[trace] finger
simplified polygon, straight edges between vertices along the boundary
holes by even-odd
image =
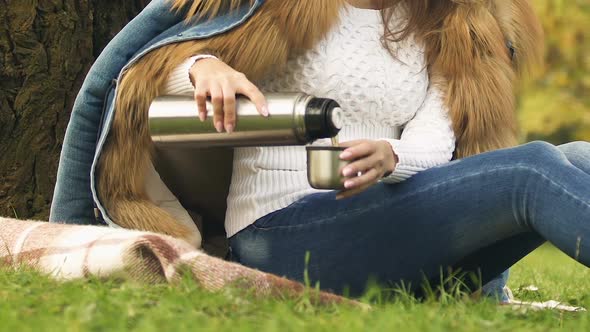
[[[340,159],[348,161],[366,157],[376,152],[376,146],[370,141],[362,141],[362,142],[352,146],[343,151],[340,155]]]
[[[235,128],[236,124],[236,94],[235,89],[228,84],[223,86],[223,92],[224,100],[223,98],[224,110],[224,124],[227,131],[229,133],[233,132]]]
[[[371,183],[372,184],[367,184],[361,187],[356,188],[348,190],[344,190],[340,192],[336,195],[336,199],[339,200],[349,198],[353,196],[357,195],[365,191],[370,188],[373,184]]]
[[[355,176],[359,172],[363,172],[367,171],[371,169],[380,169],[381,167],[379,160],[374,154],[370,156],[365,158],[358,159],[344,167],[342,170],[342,175],[346,177]]]
[[[216,84],[212,84],[210,87],[213,109],[213,123],[215,128],[217,132],[221,132],[224,130],[223,121],[224,114],[223,113],[224,109],[223,100],[223,92],[220,85]]]
[[[342,147],[351,147],[365,142],[368,140],[352,140],[350,141],[341,142],[338,144]]]
[[[351,178],[345,180],[344,185],[345,189],[348,190],[359,188],[367,185],[371,185],[377,182],[379,178],[379,171],[375,169],[371,169],[364,173],[360,176]]]
[[[245,79],[245,81],[238,87],[237,92],[246,96],[255,104],[257,109],[260,114],[266,117],[270,116],[265,96],[262,93],[254,84],[249,81],[250,80]]]
[[[356,188],[358,189],[351,190],[347,190],[339,192],[336,196],[336,200],[340,200],[344,199],[349,198],[358,194],[367,189],[365,188]]]
[[[196,101],[200,120],[205,122],[207,115],[207,98],[209,90],[208,89],[208,84],[202,83],[203,82],[198,82],[196,88],[195,87],[194,97]]]

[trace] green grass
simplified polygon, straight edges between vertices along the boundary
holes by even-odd
[[[153,331],[289,331],[293,330],[344,331],[366,330],[371,331],[472,331],[477,330],[500,331],[540,331],[561,330],[590,331],[590,314],[549,311],[523,313],[511,308],[496,305],[489,301],[473,301],[461,299],[420,303],[407,298],[401,298],[385,303],[374,303],[374,310],[362,311],[347,307],[316,308],[303,299],[293,302],[281,302],[266,300],[255,300],[231,291],[213,294],[204,291],[187,279],[174,286],[161,285],[149,286],[127,282],[90,280],[59,283],[29,271],[2,271],[0,275],[0,330],[13,331],[107,331],[130,330]],[[510,285],[518,297],[529,300],[561,300],[590,308],[590,271],[548,246],[544,246],[514,267]],[[532,284],[540,288],[539,292],[528,292],[523,289]]]

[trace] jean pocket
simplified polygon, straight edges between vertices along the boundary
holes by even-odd
[[[268,230],[275,227],[282,225],[280,222],[281,219],[285,219],[286,218],[281,218],[280,216],[285,209],[281,209],[270,213],[258,219],[251,225],[254,229],[261,230]]]

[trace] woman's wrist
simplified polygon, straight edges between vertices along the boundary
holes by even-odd
[[[386,156],[384,161],[385,165],[385,169],[386,171],[382,177],[386,177],[392,174],[395,170],[396,166],[399,161],[399,159],[393,148],[393,147],[388,141],[382,140],[379,142],[383,145],[385,152]]]
[[[175,68],[170,73],[165,86],[163,89],[162,93],[168,95],[193,95],[195,88],[192,71],[194,64],[212,57],[211,52],[206,52],[206,54],[197,55],[192,57],[189,57]]]
[[[192,73],[192,71],[195,65],[200,61],[206,59],[212,59],[219,60],[219,58],[213,55],[209,54],[200,54],[202,55],[197,55],[190,58],[190,62],[192,63],[191,67],[189,69],[188,75],[193,87],[196,87],[196,84],[194,76]]]

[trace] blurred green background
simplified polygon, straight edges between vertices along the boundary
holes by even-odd
[[[520,96],[519,117],[521,129],[522,141],[541,139],[557,144],[575,140],[581,140],[590,141],[590,44],[588,39],[590,32],[590,0],[534,0],[533,3],[541,17],[546,36],[546,45],[545,64],[531,78],[524,82],[524,86]]]

